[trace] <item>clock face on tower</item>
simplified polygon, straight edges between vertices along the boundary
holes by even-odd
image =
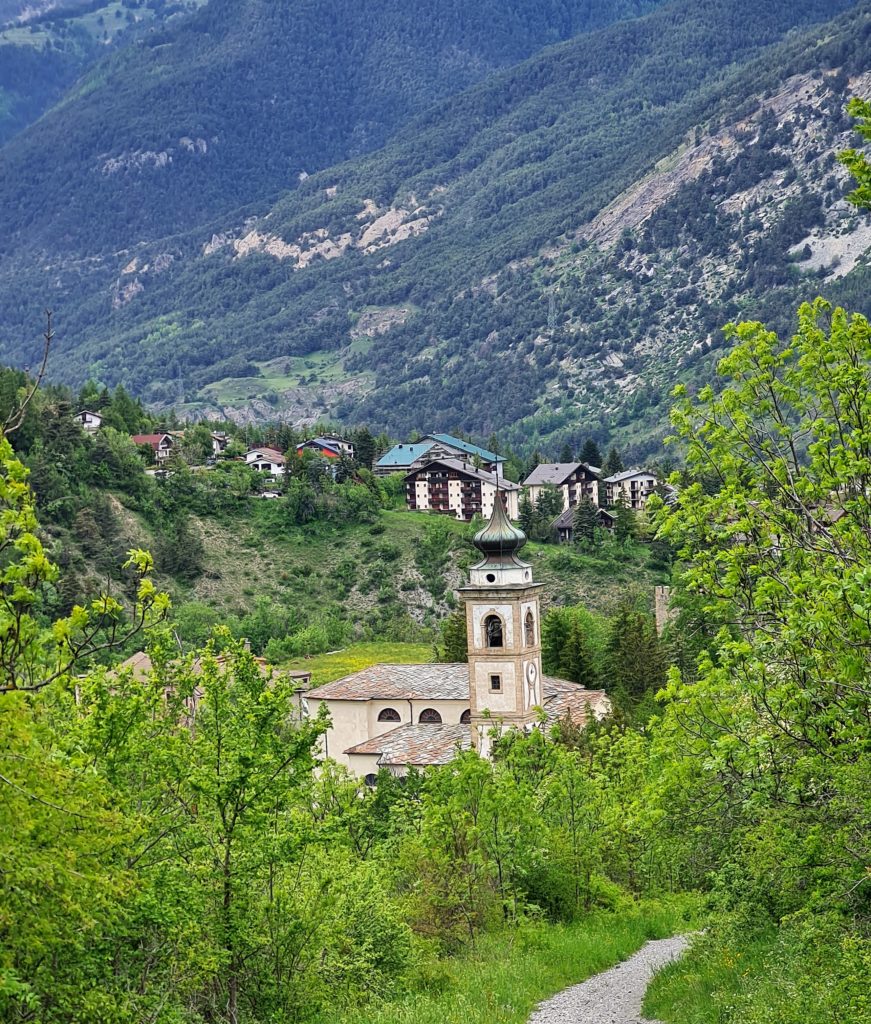
[[[532,708],[537,703],[537,693],[536,682],[538,673],[535,662],[528,662],[525,667],[525,701],[526,709]]]

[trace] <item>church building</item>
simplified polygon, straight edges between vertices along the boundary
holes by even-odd
[[[473,539],[483,558],[471,567],[469,582],[459,592],[465,606],[468,641],[468,663],[374,666],[309,691],[305,696],[309,714],[314,715],[322,702],[327,706],[333,723],[324,739],[322,752],[371,782],[382,767],[402,776],[409,768],[448,763],[459,750],[474,748],[487,757],[496,738],[509,729],[547,728],[568,717],[577,725],[606,716],[612,707],[606,693],[542,674],[540,592],[542,585],[533,582],[531,566],[518,555],[527,536],[509,521],[502,500],[495,500],[489,522]]]

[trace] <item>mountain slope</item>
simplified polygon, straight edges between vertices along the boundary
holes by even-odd
[[[592,6],[588,0],[490,0],[470,5],[458,0],[425,0],[412,6],[399,0],[213,0],[191,17],[158,30],[100,62],[57,108],[0,151],[0,234],[4,253],[35,246],[76,253],[105,251],[191,227],[206,219],[294,186],[302,175],[383,144],[413,113],[548,44],[621,17],[649,10],[660,0],[607,0]]]
[[[177,0],[168,4],[148,3],[144,0],[47,0],[25,3],[20,0],[0,1],[0,146],[35,121],[49,108],[55,104],[82,74],[112,47],[120,47],[145,29],[168,23],[201,5],[206,0]]]
[[[237,217],[100,260],[2,263],[4,322],[37,322],[19,297],[34,293],[49,269],[65,341],[63,372],[73,380],[91,369],[110,382],[121,378],[157,405],[196,399],[191,409],[297,418],[331,412],[403,432],[414,427],[501,431],[521,448],[581,433],[620,434],[641,450],[662,423],[657,404],[677,377],[703,373],[720,324],[737,313],[780,317],[816,284],[817,256],[793,262],[789,250],[809,234],[841,231],[843,185],[829,155],[850,137],[840,106],[868,64],[871,3],[859,3],[835,23],[814,25],[834,7],[829,1],[755,5],[739,0],[732,4],[675,2],[649,16],[551,49],[426,113],[382,151],[310,178],[259,218]],[[863,294],[861,264],[831,285],[831,294]]]

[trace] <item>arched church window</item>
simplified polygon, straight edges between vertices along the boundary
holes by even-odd
[[[471,724],[471,710],[467,709],[461,714],[460,721],[461,724]]]
[[[382,722],[397,722],[401,721],[400,715],[394,708],[384,708],[378,715],[377,721]]]
[[[430,708],[426,709],[422,710],[419,716],[419,723],[434,724],[441,724],[443,719],[437,710]]]
[[[533,646],[535,643],[535,624],[534,617],[531,610],[528,610],[525,617],[525,646]]]
[[[503,633],[503,626],[501,618],[497,615],[491,614],[484,619],[484,628],[487,647],[494,648],[500,648],[504,646]]]

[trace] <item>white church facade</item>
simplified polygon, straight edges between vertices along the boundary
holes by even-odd
[[[377,665],[308,691],[304,698],[311,716],[325,703],[332,723],[323,741],[322,754],[347,766],[356,775],[370,780],[383,768],[401,776],[411,769],[450,762],[458,750],[473,748],[488,757],[495,739],[507,730],[548,727],[567,717],[579,725],[608,715],[612,705],[603,690],[588,690],[579,684],[542,674],[540,592],[542,585],[533,582],[531,566],[518,556],[527,536],[508,520],[502,501],[495,501],[489,522],[473,540],[483,558],[470,569],[469,583],[458,592],[465,605],[468,642],[468,663],[413,665]]]

